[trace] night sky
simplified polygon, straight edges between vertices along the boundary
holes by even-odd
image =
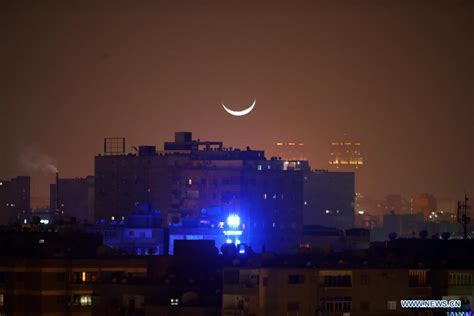
[[[163,141],[172,140],[176,130],[190,130],[199,139],[223,140],[228,146],[272,150],[277,139],[303,141],[313,168],[328,168],[330,142],[346,135],[363,143],[366,166],[357,190],[369,196],[381,197],[389,193],[401,193],[407,197],[424,192],[434,193],[438,197],[461,198],[465,191],[474,194],[473,140],[474,74],[474,1],[224,1],[85,1],[4,1],[0,5],[0,141],[0,179],[25,174],[33,175],[33,196],[48,195],[48,183],[55,179],[44,165],[55,164],[65,178],[93,174],[93,157],[102,150],[103,137],[125,136],[128,145],[155,144],[161,148]],[[256,97],[256,108],[246,117],[232,117],[221,108],[221,100],[237,111],[249,106]]]

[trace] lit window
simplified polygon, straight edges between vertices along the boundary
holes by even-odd
[[[308,204],[307,201],[304,201],[304,205],[307,205]]]
[[[257,168],[259,171],[262,170],[262,165],[259,164],[257,167]]]
[[[192,185],[192,179],[190,178],[188,178],[188,185]]]
[[[179,299],[175,298],[173,300],[173,297],[170,301],[170,304],[173,306],[178,306],[179,304]]]
[[[91,306],[92,304],[92,297],[89,295],[82,295],[84,296],[80,296],[80,305],[83,306]]]
[[[78,282],[87,283],[92,282],[96,282],[97,278],[97,272],[77,272],[76,275],[76,279]]]
[[[267,194],[265,192],[263,195],[263,199],[267,199]]]

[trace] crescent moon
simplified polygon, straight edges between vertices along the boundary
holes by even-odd
[[[224,103],[222,103],[223,108],[230,114],[234,116],[243,116],[251,112],[256,104],[256,99],[254,99],[253,104],[249,107],[246,109],[239,111],[235,111],[231,110],[224,105]]]

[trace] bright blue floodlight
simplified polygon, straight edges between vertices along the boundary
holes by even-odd
[[[232,229],[237,229],[239,227],[240,223],[240,218],[239,216],[235,214],[232,214],[228,216],[227,221],[227,225]]]

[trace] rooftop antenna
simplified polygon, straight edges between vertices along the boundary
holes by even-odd
[[[470,221],[470,216],[469,218],[468,214],[470,207],[468,204],[468,200],[469,200],[466,193],[465,192],[464,202],[458,201],[457,215],[457,219],[458,223],[462,225],[464,234],[464,239],[467,239],[467,225],[468,225]]]

